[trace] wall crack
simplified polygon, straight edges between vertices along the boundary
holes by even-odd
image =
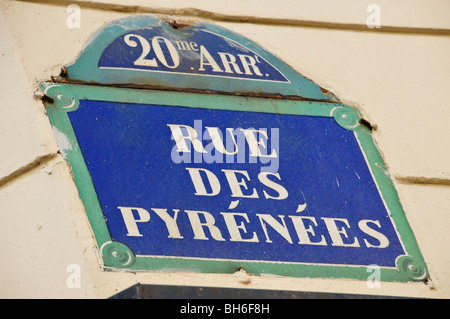
[[[129,5],[110,3],[100,3],[93,1],[71,0],[15,0],[22,2],[29,2],[38,3],[46,5],[53,5],[66,6],[72,4],[76,4],[83,8],[99,10],[121,12],[125,13],[146,14],[146,13],[175,16],[181,16],[199,18],[218,22],[241,23],[247,23],[263,25],[282,26],[329,29],[365,32],[412,34],[450,36],[450,29],[419,27],[391,26],[383,26],[380,28],[370,28],[365,24],[334,22],[307,20],[301,19],[279,18],[238,15],[226,14],[194,8],[167,8]]]
[[[52,153],[37,157],[35,160],[25,165],[14,171],[8,175],[0,179],[0,188],[1,188],[31,173],[42,169],[55,159],[60,157],[60,153],[58,152]]]

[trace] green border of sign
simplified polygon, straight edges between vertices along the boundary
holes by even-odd
[[[161,257],[137,256],[124,244],[112,241],[93,184],[67,113],[74,111],[78,108],[80,100],[108,101],[122,103],[146,104],[227,110],[242,112],[255,112],[327,117],[333,117],[340,126],[354,132],[399,236],[407,255],[399,256],[396,261],[397,267],[380,267],[380,280],[385,281],[426,281],[429,275],[424,261],[400,203],[398,196],[383,160],[373,140],[369,129],[361,123],[359,113],[351,107],[338,103],[235,96],[216,94],[204,94],[155,90],[57,83],[44,83],[41,88],[48,100],[46,109],[52,125],[67,138],[70,144],[62,150],[72,168],[74,180],[85,208],[99,251],[104,269],[118,269],[132,271],[179,271],[209,273],[233,273],[242,267],[248,272],[257,275],[274,275],[298,277],[368,279],[368,266],[359,266],[253,261],[209,259],[177,257]]]

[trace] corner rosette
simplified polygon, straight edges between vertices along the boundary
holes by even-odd
[[[331,115],[340,126],[348,130],[356,130],[360,124],[360,118],[356,110],[350,107],[344,106],[340,107],[336,107],[332,110],[330,115]]]
[[[423,282],[428,279],[428,273],[425,264],[417,260],[411,256],[405,255],[397,257],[396,264],[399,271],[406,276],[409,280],[414,281]]]
[[[134,254],[129,247],[119,242],[110,241],[103,244],[100,249],[100,252],[104,262],[105,266],[110,267],[118,268],[131,267],[134,263],[136,259]]]
[[[49,85],[44,88],[44,95],[49,97],[53,99],[53,103],[58,109],[63,110],[68,112],[75,111],[79,106],[79,99],[72,95],[66,95],[62,86],[57,84]]]

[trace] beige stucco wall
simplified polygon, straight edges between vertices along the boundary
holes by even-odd
[[[0,298],[106,298],[136,283],[230,287],[352,293],[382,295],[450,298],[449,252],[450,240],[447,230],[450,220],[450,104],[446,96],[450,77],[450,30],[448,1],[380,1],[382,29],[378,30],[362,30],[369,15],[366,10],[371,1],[346,0],[337,5],[335,1],[244,1],[229,0],[222,3],[202,1],[102,1],[55,1],[36,3],[0,0],[0,247],[2,258],[0,266]],[[238,274],[232,275],[152,272],[134,274],[118,272],[103,272],[100,268],[93,238],[67,164],[58,152],[58,147],[41,101],[34,96],[39,83],[59,73],[60,67],[73,61],[91,35],[109,21],[134,13],[136,4],[139,12],[174,14],[181,13],[212,22],[242,34],[262,45],[285,61],[302,74],[335,93],[345,103],[357,107],[376,128],[374,136],[396,185],[404,209],[431,274],[431,283],[381,283],[381,288],[369,288],[365,281],[266,277],[250,276],[250,281]],[[72,29],[67,26],[67,5],[77,3],[81,8],[81,26]],[[70,287],[71,265],[78,267],[81,277],[80,287]]]

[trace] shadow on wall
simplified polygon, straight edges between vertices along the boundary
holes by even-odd
[[[354,294],[327,293],[315,292],[287,291],[275,290],[250,289],[232,288],[208,287],[171,286],[167,285],[149,285],[137,284],[109,298],[110,299],[406,299],[399,297],[368,295]]]

